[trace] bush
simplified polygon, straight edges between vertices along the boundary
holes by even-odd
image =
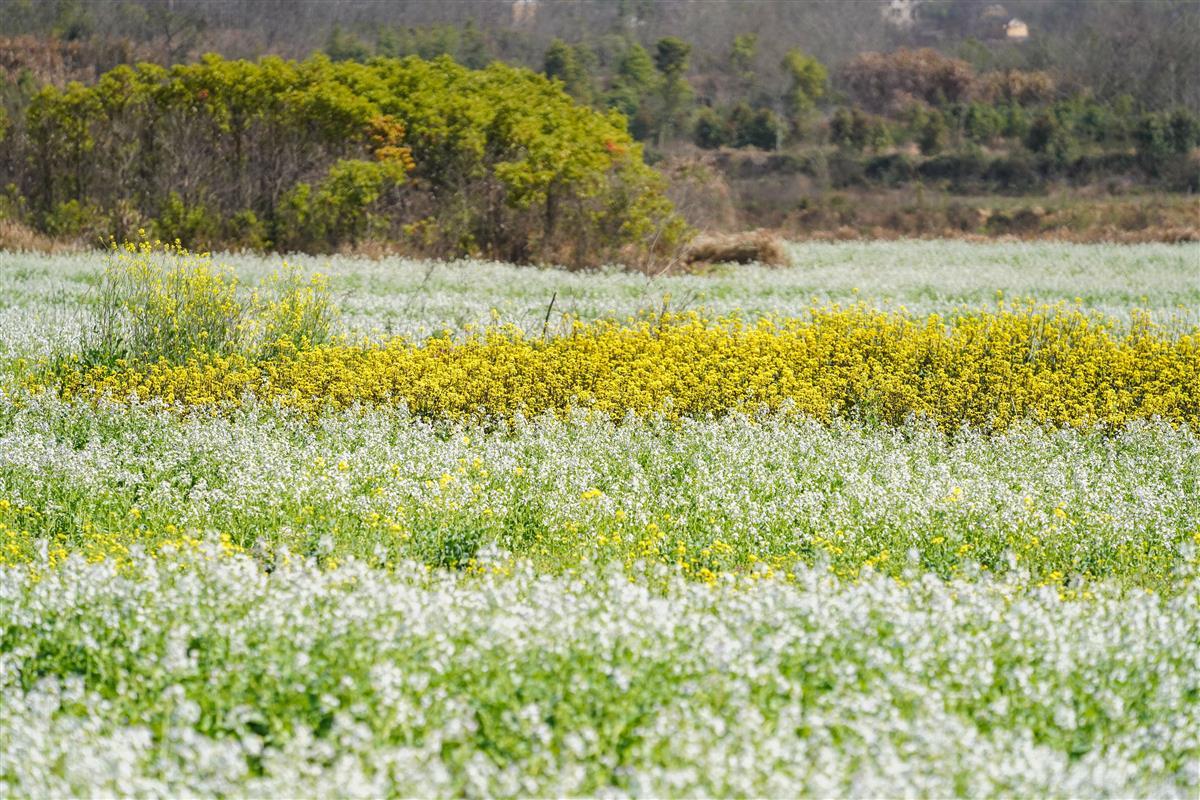
[[[728,123],[719,112],[711,108],[704,108],[697,115],[693,130],[693,140],[696,145],[704,149],[716,149],[729,144],[733,139],[733,134]]]
[[[177,192],[171,192],[158,217],[152,225],[155,235],[165,241],[178,241],[186,242],[192,247],[200,249],[209,249],[222,240],[220,215],[204,204],[186,204]]]
[[[1123,175],[1136,175],[1140,169],[1135,155],[1125,152],[1109,152],[1092,155],[1082,155],[1072,161],[1067,174],[1074,182],[1085,183]]]
[[[1185,154],[1200,144],[1200,117],[1188,109],[1180,108],[1172,111],[1167,120],[1167,135],[1172,148],[1176,153]]]
[[[995,159],[988,164],[983,176],[986,181],[994,185],[997,189],[1014,193],[1028,191],[1038,187],[1042,182],[1042,176],[1032,158],[1025,154],[1017,153],[1004,158]]]
[[[751,109],[745,102],[734,107],[730,115],[730,121],[734,134],[734,145],[740,147],[754,147],[765,150],[775,150],[787,130],[784,121],[768,108]]]
[[[1041,155],[1052,168],[1061,168],[1069,161],[1074,150],[1074,142],[1067,127],[1050,111],[1044,111],[1034,119],[1025,136],[1025,145],[1031,152]]]
[[[894,187],[902,186],[916,179],[918,175],[917,168],[909,157],[900,153],[875,156],[865,164],[864,171],[866,179],[873,183]]]
[[[865,113],[858,109],[848,109],[843,107],[838,109],[831,117],[829,123],[829,140],[841,148],[857,152],[870,148],[879,150],[891,143],[891,137],[885,120]]]
[[[849,153],[839,151],[830,155],[827,160],[828,179],[830,187],[837,188],[846,188],[865,185],[866,181],[864,165],[861,158]]]
[[[936,156],[925,161],[918,166],[917,172],[922,179],[930,181],[947,181],[957,190],[964,190],[978,183],[983,177],[988,165],[983,156],[976,151],[963,151]]]
[[[1159,175],[1172,150],[1167,123],[1162,114],[1150,113],[1142,116],[1133,132],[1138,156],[1146,172],[1153,176]]]
[[[68,239],[86,239],[101,235],[102,231],[97,228],[97,220],[100,214],[99,210],[75,199],[59,203],[43,217],[42,230],[52,237]]]
[[[919,149],[923,155],[934,155],[940,152],[946,145],[948,137],[948,129],[943,114],[935,108],[923,117],[917,132]]]

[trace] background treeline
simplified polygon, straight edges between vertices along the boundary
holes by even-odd
[[[299,63],[270,56],[258,62],[225,60],[213,54],[194,64],[164,68],[151,64],[115,67],[91,85],[41,88],[6,128],[0,167],[7,208],[51,236],[89,239],[135,237],[139,229],[195,247],[213,246],[322,251],[371,242],[444,256],[473,255],[518,262],[545,261],[580,264],[644,254],[672,243],[683,230],[662,190],[662,177],[647,165],[620,118],[579,105],[543,75],[497,63],[475,72],[446,58],[333,62],[321,54]]]
[[[256,58],[265,53],[298,59],[330,45],[389,55],[450,55],[467,66],[480,67],[495,59],[540,69],[544,52],[555,38],[587,46],[602,73],[611,73],[627,39],[650,49],[661,38],[675,36],[693,45],[688,78],[713,102],[724,103],[741,90],[739,70],[728,64],[731,37],[748,34],[756,37],[755,84],[778,91],[788,82],[781,61],[797,46],[837,72],[859,53],[931,46],[945,54],[965,59],[979,72],[1010,68],[1053,71],[1068,91],[1089,86],[1102,102],[1130,94],[1139,110],[1161,110],[1181,105],[1200,111],[1200,16],[1194,0],[1138,0],[1132,3],[1079,0],[916,0],[911,25],[896,24],[883,14],[887,1],[746,2],[737,0],[579,0],[572,2],[516,0],[109,0],[0,0],[0,35],[49,37],[87,44],[92,50],[81,64],[95,76],[120,62],[119,44],[137,51],[137,58],[170,65],[213,50],[231,58]],[[1015,44],[1002,40],[1002,25],[1014,16],[1029,24],[1030,40]]]
[[[78,238],[148,227],[165,236],[231,246],[332,250],[371,241],[442,255],[476,254],[515,260],[600,261],[623,249],[665,246],[679,230],[651,164],[669,181],[665,191],[690,220],[704,227],[845,223],[843,191],[875,203],[885,190],[922,210],[926,191],[964,196],[1033,195],[1062,189],[1119,196],[1144,190],[1190,194],[1200,191],[1200,80],[1200,3],[1166,0],[1126,3],[942,0],[908,3],[912,17],[900,24],[884,2],[706,3],[636,0],[474,2],[193,0],[103,2],[0,0],[0,214],[55,237]],[[1028,40],[1006,41],[1002,25],[1016,15],[1030,25]],[[258,63],[198,59],[209,50],[230,58],[279,54]],[[951,227],[969,231],[972,213],[963,213]],[[539,72],[558,85],[517,69],[517,64]]]

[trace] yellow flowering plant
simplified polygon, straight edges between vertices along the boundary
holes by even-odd
[[[1121,331],[1110,321],[1070,306],[1005,306],[946,319],[880,311],[865,305],[814,307],[807,318],[745,320],[665,313],[624,321],[576,322],[565,336],[532,339],[511,326],[468,333],[465,338],[437,337],[418,344],[398,337],[381,343],[315,343],[297,320],[326,318],[312,309],[318,295],[314,289],[278,313],[295,327],[265,359],[251,350],[194,349],[187,358],[85,365],[57,372],[48,383],[63,395],[159,398],[188,405],[236,403],[249,394],[313,412],[359,404],[402,404],[427,419],[500,418],[582,409],[612,417],[658,414],[674,419],[769,411],[818,419],[852,418],[897,425],[910,418],[929,418],[946,431],[967,425],[999,430],[1024,420],[1060,425],[1122,424],[1133,419],[1159,417],[1176,423],[1200,422],[1200,334],[1170,335],[1143,314]]]
[[[106,267],[96,291],[93,323],[87,331],[81,349],[72,359],[85,366],[154,363],[178,364],[214,356],[258,358],[332,342],[338,311],[329,293],[327,278],[321,275],[307,276],[286,262],[261,286],[247,293],[232,270],[214,262],[210,254],[191,252],[178,241],[173,243],[147,239],[144,233],[138,242],[111,242]]]

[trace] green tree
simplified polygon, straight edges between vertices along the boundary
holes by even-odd
[[[715,149],[730,144],[734,137],[728,122],[719,112],[712,108],[704,108],[698,113],[693,129],[693,140],[696,145],[705,149]]]
[[[856,108],[851,110],[844,107],[838,109],[830,119],[830,138],[831,142],[845,149],[861,152],[869,147],[878,151],[891,143],[891,136],[885,121],[867,114]]]
[[[631,133],[640,141],[650,136],[650,113],[645,107],[646,99],[655,88],[657,77],[653,60],[647,51],[639,44],[631,42],[619,58],[615,77],[605,97],[605,104],[610,108],[618,110],[630,120]]]
[[[657,69],[661,75],[660,90],[661,109],[657,131],[660,146],[683,126],[687,106],[692,96],[692,90],[685,76],[691,49],[691,45],[676,37],[664,37],[656,42],[654,61]]]
[[[1146,171],[1153,175],[1160,175],[1172,152],[1170,132],[1166,120],[1163,115],[1156,113],[1145,113],[1139,120],[1134,130],[1134,139],[1139,160]]]
[[[758,51],[758,36],[753,33],[743,33],[734,37],[731,46],[729,58],[730,68],[736,80],[739,92],[743,95],[747,94],[753,86],[755,81],[755,70]]]
[[[1166,122],[1166,136],[1174,153],[1185,154],[1189,152],[1200,143],[1200,120],[1195,113],[1183,108],[1179,108],[1172,111]]]
[[[825,93],[828,79],[828,71],[820,62],[797,49],[791,49],[781,63],[788,80],[788,86],[784,98],[785,113],[794,133],[799,133],[803,128],[805,120]]]
[[[331,30],[324,46],[324,51],[332,61],[366,61],[371,55],[370,49],[358,37],[335,24]]]
[[[1004,122],[1003,117],[999,111],[991,105],[976,102],[969,105],[964,113],[962,123],[964,133],[969,140],[978,144],[985,144],[993,139],[999,134]]]
[[[776,114],[768,109],[755,109],[745,102],[740,102],[730,112],[730,123],[733,129],[734,145],[738,147],[754,147],[766,150],[772,150],[778,147],[784,128],[784,123]]]
[[[1033,120],[1025,137],[1025,143],[1029,150],[1046,157],[1059,166],[1065,164],[1070,158],[1074,150],[1074,143],[1067,127],[1051,111],[1047,110],[1038,114]]]
[[[918,145],[923,155],[933,155],[942,151],[946,146],[948,135],[948,128],[943,114],[937,109],[932,109],[925,117],[918,131]]]
[[[335,62],[321,54],[299,63],[269,56],[257,62],[231,61],[210,54],[198,62],[165,69],[149,63],[112,69],[91,86],[44,87],[30,102],[22,117],[20,140],[6,139],[3,156],[25,166],[18,191],[30,199],[37,224],[63,226],[85,217],[112,233],[130,217],[218,246],[236,241],[268,241],[281,249],[324,250],[363,241],[387,241],[444,256],[476,254],[504,260],[594,264],[631,249],[644,254],[678,240],[683,226],[666,197],[661,177],[646,165],[620,114],[599,112],[574,102],[559,84],[530,71],[493,63],[483,70],[469,70],[446,56],[431,62],[415,58]]]
[[[575,48],[560,39],[555,39],[544,54],[543,71],[548,77],[561,81],[568,94],[578,101],[590,105],[594,99],[594,88],[592,78]]]

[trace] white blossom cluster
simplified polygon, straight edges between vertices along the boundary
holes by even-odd
[[[519,563],[513,575],[461,578],[409,564],[390,574],[354,561],[328,571],[300,562],[267,574],[249,557],[224,557],[216,547],[174,559],[139,558],[127,572],[75,559],[34,579],[19,570],[0,571],[0,794],[7,796],[114,795],[361,796],[633,795],[652,796],[1196,796],[1200,781],[1200,589],[1195,574],[1176,597],[1100,590],[1092,602],[1063,602],[1052,589],[1033,591],[992,579],[946,583],[927,575],[907,585],[868,575],[854,585],[802,569],[795,583],[726,580],[716,587],[669,578],[660,592],[617,571],[551,578]]]
[[[1119,430],[1020,427],[995,436],[964,429],[948,436],[921,422],[898,428],[735,416],[674,424],[655,419],[543,418],[492,429],[476,424],[435,424],[413,418],[401,409],[372,408],[325,414],[314,421],[300,413],[254,404],[220,414],[182,414],[155,404],[93,405],[40,396],[0,400],[0,502],[39,510],[41,526],[60,531],[92,520],[101,530],[136,513],[138,523],[159,534],[164,526],[229,535],[242,546],[283,545],[298,554],[316,554],[323,537],[339,555],[420,557],[421,535],[451,524],[479,529],[478,545],[495,544],[528,556],[519,538],[533,533],[561,547],[554,557],[589,555],[604,525],[634,533],[652,525],[696,553],[720,540],[743,558],[810,551],[816,542],[863,555],[858,562],[885,551],[901,562],[914,547],[927,559],[991,559],[994,570],[1017,558],[1043,576],[1065,563],[1099,578],[1129,570],[1135,558],[1164,575],[1195,551],[1200,527],[1200,438],[1189,428],[1143,421]]]
[[[157,403],[68,402],[21,388],[24,374],[81,341],[102,259],[0,253],[0,798],[79,796],[888,796],[1133,796],[1197,798],[1200,789],[1200,431],[1147,420],[1119,428],[941,432],[921,421],[895,427],[736,415],[704,420],[541,418],[504,423],[429,423],[400,408],[357,408],[311,416],[261,403],[186,412]],[[1183,330],[1200,323],[1198,246],[917,243],[797,244],[793,269],[750,267],[651,277],[611,269],[584,274],[487,264],[295,257],[301,268],[329,273],[348,334],[415,338],[499,323],[554,334],[562,314],[615,318],[660,309],[800,316],[815,302],[862,303],[929,314],[1024,298],[1075,303],[1127,322],[1138,307]],[[278,259],[224,257],[250,284],[265,278]]]

